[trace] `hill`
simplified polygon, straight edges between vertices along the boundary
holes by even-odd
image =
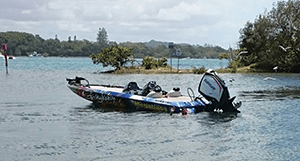
[[[35,52],[42,54],[45,56],[88,56],[94,53],[100,53],[102,49],[112,45],[119,45],[125,47],[133,48],[132,52],[135,58],[143,58],[147,56],[158,57],[156,58],[166,57],[170,57],[174,50],[168,48],[168,42],[157,41],[155,40],[151,40],[148,42],[123,42],[118,44],[115,42],[109,42],[103,45],[98,42],[94,42],[86,40],[71,40],[71,38],[67,41],[61,41],[57,38],[53,39],[44,39],[38,35],[34,35],[29,33],[21,32],[10,31],[6,32],[0,32],[0,44],[6,43],[8,47],[7,54],[15,56],[26,56]],[[206,44],[203,46],[198,45],[182,44],[175,44],[175,48],[180,48],[182,53],[181,57],[200,58],[217,58],[221,54],[227,53],[228,51],[220,47]]]

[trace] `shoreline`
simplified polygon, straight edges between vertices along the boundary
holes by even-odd
[[[186,69],[180,69],[178,70],[169,66],[165,67],[161,67],[150,69],[145,69],[144,67],[138,66],[134,66],[132,67],[122,67],[121,69],[109,71],[101,72],[101,73],[120,74],[201,74],[205,73],[207,69],[202,68]],[[264,71],[255,69],[250,67],[251,66],[247,66],[245,67],[237,68],[235,71],[231,68],[226,68],[216,69],[215,71],[218,73],[271,73],[273,72]]]

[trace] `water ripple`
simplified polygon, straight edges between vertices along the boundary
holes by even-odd
[[[191,87],[197,96],[197,87],[202,75],[184,74],[147,75],[143,74],[117,75],[111,74],[92,74],[100,68],[81,61],[89,61],[88,59],[64,58],[47,58],[39,61],[23,58],[11,63],[10,75],[0,76],[0,81],[2,85],[0,95],[0,152],[2,160],[123,160],[228,160],[232,161],[239,160],[298,160],[300,148],[299,144],[300,140],[299,120],[300,74],[280,74],[276,73],[262,74],[219,74],[227,83],[231,96],[237,96],[236,100],[243,102],[240,114],[233,114],[201,113],[184,117],[177,115],[171,116],[166,113],[135,112],[131,113],[116,111],[109,111],[96,108],[89,102],[73,94],[66,86],[65,77],[73,78],[77,76],[88,78],[90,82],[96,83],[125,85],[130,81],[136,81],[141,86],[154,79],[166,92],[174,87],[181,87],[182,93],[186,95],[186,88]],[[272,77],[276,80],[262,80],[267,77]],[[233,82],[226,81],[233,78]]]

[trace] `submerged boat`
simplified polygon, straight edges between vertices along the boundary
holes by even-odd
[[[90,85],[88,80],[82,77],[75,77],[75,79],[66,79],[68,82],[68,87],[76,94],[81,97],[94,103],[98,106],[105,109],[118,109],[124,111],[150,111],[174,113],[183,113],[181,114],[204,112],[202,111],[211,112],[233,112],[240,113],[238,109],[242,104],[241,102],[233,103],[234,98],[230,98],[228,89],[223,80],[219,77],[215,71],[210,69],[205,73],[200,81],[198,89],[199,96],[195,96],[193,91],[190,87],[187,90],[188,95],[182,95],[179,88],[174,88],[168,92],[164,91],[155,81],[148,82],[143,88],[139,88],[136,82],[129,82],[126,86],[91,84]]]

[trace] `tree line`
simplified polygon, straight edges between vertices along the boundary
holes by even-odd
[[[168,57],[172,54],[172,50],[168,48],[167,42],[161,42],[153,40],[149,42],[140,42],[136,43],[128,42],[123,42],[118,44],[117,42],[109,41],[105,28],[99,28],[97,35],[97,41],[93,42],[85,39],[81,40],[77,40],[75,35],[72,41],[71,35],[67,41],[60,41],[57,37],[48,39],[44,39],[38,35],[34,35],[30,33],[10,31],[6,32],[0,32],[0,44],[6,43],[8,47],[7,55],[20,56],[27,56],[31,53],[36,52],[45,56],[89,56],[93,54],[97,54],[109,47],[118,45],[124,47],[132,49],[132,53],[135,58],[143,58],[148,56],[157,58]],[[205,44],[204,46],[197,45],[183,44],[176,44],[175,48],[176,47],[181,49],[182,53],[181,57],[200,58],[217,58],[221,54],[227,53],[227,50],[223,49],[222,47]]]
[[[175,50],[180,48],[181,52],[180,58],[184,58],[188,57],[193,58],[208,58],[217,59],[220,54],[224,54],[228,52],[228,51],[223,48],[219,46],[215,46],[207,44],[203,46],[199,45],[181,44],[175,44],[173,49],[169,49],[168,44],[167,42],[163,43],[164,42],[160,42],[155,46],[151,46],[150,44],[156,41],[152,40],[150,42],[142,43],[143,42],[137,43],[128,42],[120,43],[120,46],[129,48],[133,49],[132,52],[135,58],[143,58],[148,56],[151,57],[161,58],[165,57],[169,58],[172,54],[174,58],[175,56],[176,58]]]
[[[254,65],[255,68],[262,69],[266,71],[272,71],[274,68],[279,70],[277,71],[288,72],[300,72],[300,0],[289,0],[287,1],[280,1],[273,4],[273,8],[268,12],[265,11],[264,13],[259,15],[253,22],[247,22],[244,27],[240,30],[239,47],[239,55],[236,59],[242,66]]]

